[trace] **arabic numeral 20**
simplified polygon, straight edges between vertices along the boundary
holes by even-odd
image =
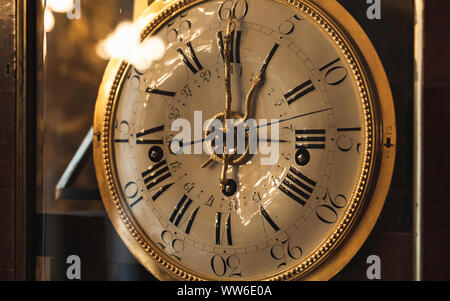
[[[338,218],[338,210],[343,209],[347,204],[347,200],[345,196],[341,194],[338,195],[333,199],[328,189],[323,199],[324,203],[320,205],[316,208],[316,215],[319,220],[324,223],[329,224],[333,224],[337,222]]]
[[[279,268],[287,265],[287,260],[297,260],[302,257],[303,252],[301,248],[295,244],[294,247],[291,243],[291,238],[289,238],[272,247],[270,251],[270,254],[272,258],[279,262],[277,268]]]

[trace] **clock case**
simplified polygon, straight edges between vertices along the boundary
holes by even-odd
[[[127,1],[82,1],[82,19],[70,19],[63,15],[56,15],[55,30],[45,33],[38,30],[37,35],[38,54],[37,117],[37,142],[36,229],[39,229],[34,250],[36,278],[42,280],[66,280],[67,258],[71,255],[78,255],[83,263],[83,280],[149,280],[154,279],[133,257],[116,234],[103,208],[96,183],[91,154],[92,133],[90,129],[97,92],[106,63],[95,55],[95,45],[122,21],[131,20],[134,11],[142,3]],[[383,210],[371,235],[357,254],[343,270],[335,276],[334,280],[367,280],[367,259],[369,255],[378,255],[383,263],[383,280],[408,280],[413,278],[413,209],[413,175],[414,134],[412,125],[414,120],[414,4],[405,0],[381,1],[381,20],[371,20],[367,18],[368,5],[350,0],[337,1],[346,8],[366,32],[376,49],[386,70],[394,97],[397,122],[397,157],[392,184]],[[94,25],[98,32],[91,35],[83,34],[83,27]],[[36,9],[37,18],[42,20],[44,9],[38,2]],[[63,51],[67,44],[78,50]],[[44,44],[46,48],[45,61],[43,56]]]

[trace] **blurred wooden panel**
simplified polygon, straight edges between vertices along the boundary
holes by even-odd
[[[412,280],[412,234],[408,233],[384,232],[374,232],[369,238],[361,249],[351,262],[334,280],[344,281],[367,281],[368,279],[366,274],[370,264],[367,264],[367,258],[372,255],[379,256],[381,263],[381,281],[408,281]]]
[[[13,280],[15,276],[15,195],[14,191],[15,185],[15,94],[15,85],[16,81],[15,76],[15,1],[11,0],[2,0],[0,4],[0,108],[0,211],[0,280]]]
[[[438,87],[448,87],[450,83],[450,58],[448,54],[450,43],[450,26],[448,22],[448,17],[450,14],[450,6],[448,0],[425,0],[425,68],[426,86],[427,88]]]
[[[450,128],[450,71],[450,58],[448,54],[450,47],[450,24],[447,20],[450,13],[449,1],[443,0],[425,1],[425,71],[426,83],[424,99],[425,116],[424,175],[424,280],[431,280],[450,281],[450,204],[449,183],[450,157],[449,153],[450,143],[448,128]]]

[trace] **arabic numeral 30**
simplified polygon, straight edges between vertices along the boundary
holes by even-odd
[[[219,277],[242,277],[241,271],[236,270],[239,268],[240,264],[240,259],[236,256],[232,255],[232,256],[225,257],[220,255],[214,255],[211,259],[211,267],[215,275]]]

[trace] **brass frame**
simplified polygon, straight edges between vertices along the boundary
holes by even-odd
[[[391,92],[385,71],[375,50],[367,36],[358,24],[342,6],[335,1],[325,0],[273,0],[292,6],[307,14],[324,28],[340,48],[353,68],[354,78],[359,83],[361,97],[366,116],[367,145],[359,183],[355,189],[349,208],[335,231],[308,259],[303,261],[294,268],[259,280],[327,280],[334,276],[345,266],[361,247],[373,228],[383,207],[389,188],[395,160],[395,147],[383,145],[386,138],[390,138],[392,145],[396,144],[395,114]],[[115,103],[121,87],[123,76],[129,67],[127,63],[113,58],[107,68],[100,89],[97,101],[94,122],[94,158],[98,181],[105,207],[116,230],[135,257],[155,276],[161,280],[206,280],[206,278],[182,267],[163,254],[158,253],[157,248],[146,236],[133,219],[128,207],[122,200],[115,184],[117,183],[112,165],[111,130],[111,121],[115,113]],[[143,13],[157,15],[141,33],[142,40],[155,31],[169,19],[181,11],[206,0],[173,0],[169,1],[156,1]],[[373,119],[378,124],[370,124]]]
[[[413,233],[414,237],[413,248],[413,279],[420,282],[423,278],[423,214],[423,176],[424,162],[423,155],[424,151],[423,146],[424,139],[423,128],[423,122],[424,118],[423,113],[423,104],[424,63],[423,55],[424,49],[424,5],[423,0],[415,0],[415,66],[416,74],[414,86],[414,165],[414,176],[413,225]]]

